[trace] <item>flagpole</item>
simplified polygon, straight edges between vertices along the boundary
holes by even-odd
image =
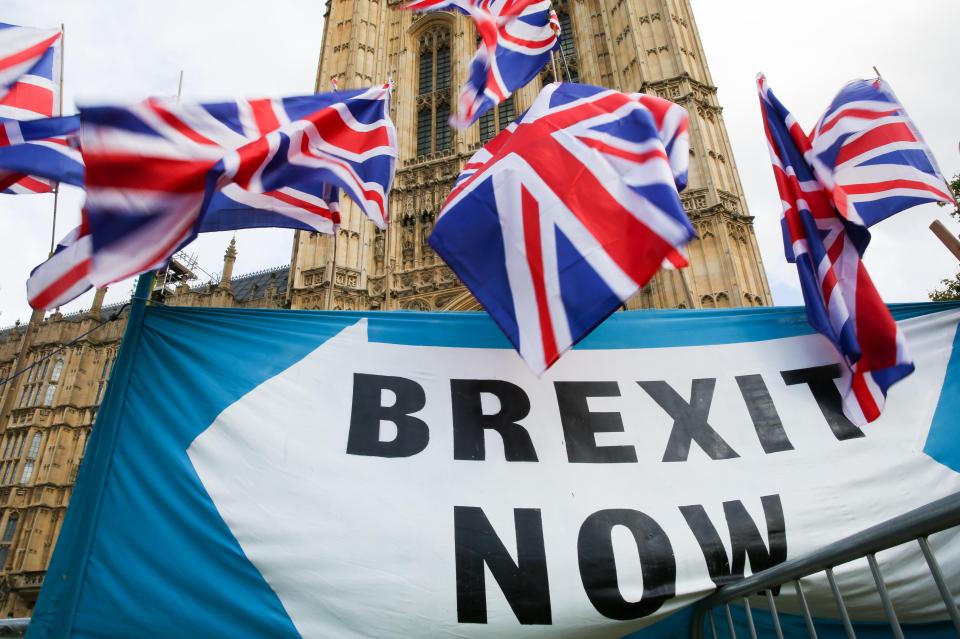
[[[327,310],[333,310],[333,306],[334,290],[336,286],[337,258],[337,251],[339,231],[339,225],[333,224],[333,232],[331,236],[333,245],[332,252],[332,261],[330,275],[330,284],[327,294]],[[338,89],[336,80],[336,76],[331,76],[330,80],[332,89],[335,93]],[[318,76],[317,81],[319,86],[319,75],[320,69],[318,65]]]
[[[573,77],[566,60],[566,55],[563,46],[562,38],[564,36],[561,32],[560,41],[560,57],[563,67],[565,71],[566,77],[569,82],[573,82]]]
[[[61,22],[60,54],[59,93],[58,117],[63,115],[63,99],[65,56],[65,24]],[[58,209],[59,193],[60,183],[56,182],[53,187],[54,198],[49,255],[52,256],[56,245],[56,228]]]
[[[393,226],[393,215],[388,213],[388,219],[385,231],[384,268],[385,268],[384,279],[385,293],[383,310],[390,310],[390,306],[392,299],[391,291],[392,289],[392,278],[395,262],[391,248],[391,229]],[[388,201],[388,212],[392,207],[392,197]]]
[[[960,239],[952,234],[946,226],[939,220],[934,220],[929,227],[933,233],[956,258],[960,261]]]
[[[330,283],[327,294],[327,310],[333,310],[333,295],[336,284],[337,256],[337,251],[339,228],[335,223],[332,237],[333,244]]]

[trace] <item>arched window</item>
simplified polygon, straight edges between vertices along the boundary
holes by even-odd
[[[25,484],[31,480],[34,470],[36,459],[38,455],[41,441],[41,433],[35,433],[29,447],[21,476],[20,483]]]
[[[445,26],[438,25],[428,29],[418,37],[418,45],[417,116],[417,156],[427,155],[452,148],[452,131],[449,125],[450,110],[452,101],[451,90],[452,63],[450,45],[450,30]]]
[[[61,358],[55,362],[51,375],[50,380],[52,382],[58,382],[61,376],[64,364],[64,360]]]
[[[27,456],[28,459],[36,459],[37,455],[38,455],[41,441],[41,435],[39,432],[34,434]]]
[[[111,369],[112,359],[112,352],[107,351],[104,356],[104,362],[101,370],[101,374],[97,389],[96,403],[99,404],[102,400]]]
[[[482,143],[486,143],[494,137],[516,119],[516,112],[514,96],[510,96],[509,98],[484,114],[479,118],[480,138]]]
[[[2,539],[3,542],[11,542],[15,533],[19,517],[17,513],[11,513],[8,518]]]

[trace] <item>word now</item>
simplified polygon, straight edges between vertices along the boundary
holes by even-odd
[[[354,377],[351,419],[346,452],[352,455],[394,458],[415,456],[427,447],[430,437],[429,425],[414,415],[426,406],[425,388],[413,380],[402,377],[355,373]],[[503,380],[452,379],[450,383],[454,454],[455,460],[485,460],[485,430],[495,431],[502,439],[507,462],[537,462],[537,453],[528,431],[519,422],[528,416],[532,403],[523,388]],[[619,412],[591,412],[588,407],[589,398],[620,397],[620,388],[616,381],[558,381],[554,383],[568,460],[572,463],[637,463],[636,448],[628,445],[597,446],[595,434],[625,431]],[[686,462],[693,442],[714,460],[740,457],[708,422],[716,378],[693,379],[689,401],[664,381],[642,381],[636,382],[674,421],[663,457],[663,462]],[[834,380],[842,376],[838,364],[780,372],[785,385],[807,385],[834,436],[841,441],[865,436],[863,432],[843,415],[841,397]],[[762,375],[754,374],[735,377],[763,451],[768,454],[793,449]],[[484,413],[481,400],[484,393],[497,397],[501,406],[495,414]],[[381,438],[381,422],[392,422],[396,427],[396,436],[388,441]],[[395,396],[393,405],[382,405],[385,389]]]
[[[596,610],[605,617],[623,621],[649,616],[675,595],[677,571],[673,546],[665,530],[647,514],[633,509],[606,509],[591,514],[580,527],[577,544],[579,571],[585,593]],[[458,623],[487,623],[485,568],[490,571],[520,624],[552,624],[548,573],[540,508],[515,509],[516,562],[481,509],[477,507],[454,507]],[[787,545],[782,505],[778,494],[761,497],[768,534],[766,542],[741,501],[723,502],[724,515],[730,535],[730,557],[716,528],[701,505],[680,506],[680,510],[703,552],[711,580],[718,586],[743,577],[746,559],[755,573],[787,560]],[[621,594],[611,532],[619,525],[625,528],[633,535],[640,561],[643,589],[640,601],[629,601]]]

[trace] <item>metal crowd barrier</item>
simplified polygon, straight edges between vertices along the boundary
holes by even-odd
[[[729,639],[737,639],[730,603],[742,601],[751,639],[758,637],[748,596],[764,593],[777,639],[784,639],[772,589],[792,583],[796,592],[808,634],[813,639],[818,637],[800,579],[821,572],[825,573],[848,638],[857,639],[832,568],[866,556],[875,582],[876,588],[894,637],[903,639],[904,635],[886,587],[875,556],[878,552],[913,541],[918,543],[953,624],[960,635],[960,611],[927,540],[928,536],[960,525],[960,493],[956,493],[848,537],[811,554],[788,561],[721,588],[698,604],[694,612],[691,633],[692,639],[703,639],[705,625],[709,623],[712,639],[720,639],[714,613],[717,608],[723,608]],[[0,619],[0,637],[23,637],[26,633],[30,618]]]
[[[5,619],[0,619],[0,637],[22,637],[26,635],[27,629],[31,618],[7,618]]]
[[[721,588],[698,604],[695,611],[690,635],[695,639],[703,639],[705,625],[709,624],[713,639],[720,639],[714,615],[714,609],[723,608],[729,639],[737,639],[730,603],[742,601],[751,639],[758,639],[748,596],[764,593],[777,639],[784,637],[774,598],[771,589],[793,583],[809,637],[816,639],[817,634],[800,579],[822,572],[826,575],[848,639],[855,639],[856,635],[832,569],[847,562],[866,557],[887,619],[895,638],[903,639],[904,635],[876,560],[876,553],[909,542],[918,543],[953,624],[960,635],[960,611],[927,540],[928,535],[960,526],[960,493],[956,493],[848,537],[811,554],[788,561]]]

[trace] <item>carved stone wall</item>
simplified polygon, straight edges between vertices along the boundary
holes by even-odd
[[[291,308],[323,309],[348,308],[476,309],[478,305],[426,244],[436,214],[464,163],[480,145],[478,126],[454,133],[450,147],[418,155],[417,134],[419,109],[437,104],[436,92],[422,95],[418,80],[420,54],[436,41],[449,42],[453,64],[451,82],[454,92],[462,83],[478,37],[468,18],[454,13],[420,14],[396,10],[397,0],[328,0],[328,20],[325,26],[319,79],[323,83],[336,74],[344,89],[382,82],[390,75],[396,86],[391,112],[398,130],[400,159],[391,202],[392,227],[387,233],[377,230],[349,201],[344,204],[343,223],[335,249],[331,237],[299,231],[294,241],[289,296]],[[554,0],[571,39],[564,47],[567,69],[582,82],[659,95],[683,105],[691,115],[690,184],[682,200],[700,236],[689,245],[691,266],[685,273],[664,271],[627,304],[627,308],[667,308],[750,306],[771,304],[770,292],[717,97],[688,0]],[[524,112],[545,82],[553,81],[553,70],[548,68],[541,77],[516,95],[516,113]],[[335,255],[337,277],[332,298],[327,294]],[[344,281],[340,275],[342,268],[358,276]]]

